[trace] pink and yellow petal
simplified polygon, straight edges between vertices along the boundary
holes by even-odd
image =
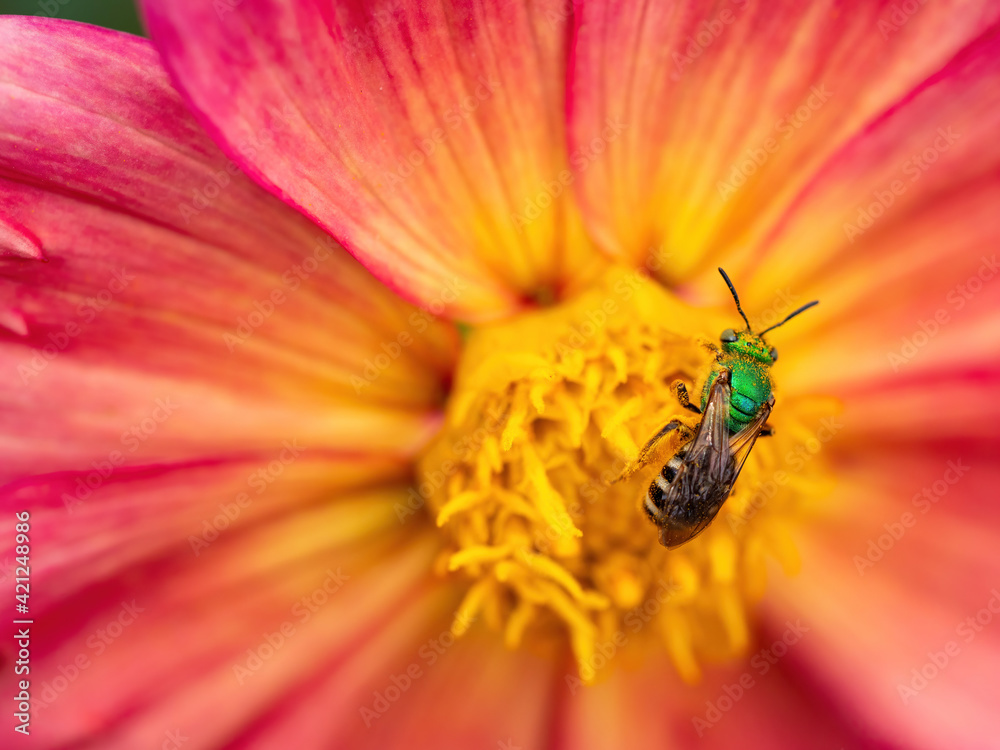
[[[338,2],[325,9],[310,4],[248,3],[225,11],[202,3],[149,1],[143,4],[150,32],[181,90],[226,150],[254,177],[333,234],[376,275],[405,297],[458,318],[487,318],[514,311],[536,295],[552,296],[594,257],[583,238],[570,189],[562,119],[568,14],[563,3],[513,4],[450,2],[438,7],[420,3]]]
[[[997,510],[992,500],[1000,476],[993,460],[996,440],[987,445],[945,440],[922,454],[909,450],[869,454],[843,473],[842,485],[827,504],[836,509],[819,528],[802,535],[803,574],[796,579],[776,579],[768,603],[769,615],[776,623],[797,615],[810,620],[812,631],[794,655],[799,664],[833,700],[838,710],[856,715],[870,734],[891,745],[918,748],[961,747],[995,747],[996,672],[1000,665],[1000,595],[995,584],[1000,574],[995,554]]]
[[[67,353],[48,365],[38,381],[42,387],[10,389],[2,400],[5,426],[0,442],[6,457],[0,478],[5,482],[33,474],[63,471],[92,472],[110,464],[117,471],[159,463],[279,452],[285,443],[294,442],[308,451],[349,452],[360,455],[411,457],[435,434],[440,419],[432,411],[387,409],[325,394],[320,383],[311,403],[227,390],[225,381],[200,383],[197,371],[187,378],[161,377],[113,366],[86,366]],[[5,359],[12,364],[29,360],[19,352]],[[208,371],[205,381],[215,375]]]
[[[958,311],[942,297],[933,296],[908,306],[905,313],[895,316],[860,314],[871,321],[868,329],[846,320],[842,326],[830,324],[792,336],[792,329],[769,340],[778,343],[782,358],[775,370],[779,385],[778,401],[801,394],[824,393],[835,395],[843,405],[842,414],[835,419],[840,437],[865,448],[887,442],[919,443],[931,439],[996,436],[1000,407],[995,396],[1000,377],[1000,317],[988,292],[983,291]],[[798,327],[807,329],[804,317]],[[935,317],[942,310],[946,317]]]
[[[1000,124],[1000,101],[995,94],[1000,78],[1000,29],[991,28],[961,51],[940,70],[842,146],[813,177],[767,236],[751,246],[733,263],[753,267],[753,285],[766,290],[805,286],[829,302],[819,313],[838,321],[851,319],[849,311],[863,311],[866,330],[872,321],[890,319],[897,310],[905,316],[907,307],[930,299],[959,311],[970,298],[959,286],[981,272],[987,281],[998,275],[995,248],[1000,236],[1000,220],[993,209],[1000,195],[1000,149],[994,136]]]
[[[400,689],[390,678],[395,674],[398,684],[407,687],[406,674],[421,639],[440,631],[447,619],[446,613],[456,600],[454,591],[442,586],[428,586],[423,587],[401,602],[381,627],[367,634],[350,648],[339,652],[335,661],[263,716],[231,746],[238,748],[270,748],[288,741],[305,748],[348,747],[363,747],[362,738],[369,734],[368,729],[397,705],[385,698],[386,687]],[[375,694],[381,695],[385,702],[379,701]],[[400,700],[391,690],[390,696]]]
[[[20,257],[0,257],[0,366],[8,386],[1,397],[7,426],[1,439],[10,450],[0,478],[84,467],[122,453],[130,465],[269,450],[294,437],[310,448],[386,451],[412,455],[432,429],[457,343],[456,335],[426,314],[398,301],[320,230],[244,178],[199,130],[170,86],[149,43],[125,35],[65,22],[7,18],[0,25],[8,55],[0,72],[5,105],[0,111],[3,212],[6,231],[38,245],[46,262]]]
[[[710,670],[704,681],[694,686],[680,682],[672,665],[663,657],[653,658],[639,671],[618,670],[605,681],[587,689],[565,684],[558,686],[557,723],[551,745],[538,745],[563,750],[601,750],[612,747],[657,748],[704,748],[724,750],[735,747],[758,748],[869,748],[846,719],[820,704],[810,687],[779,663],[776,667],[761,656],[758,663],[743,662],[730,668]],[[785,633],[757,633],[758,648],[766,648]]]
[[[837,420],[838,428],[844,428],[841,436],[851,441],[859,452],[888,443],[903,443],[918,447],[928,441],[946,439],[990,439],[996,436],[1000,410],[995,398],[1000,380],[1000,365],[995,363],[988,366],[901,377],[893,384],[879,383],[842,392],[844,412]]]
[[[408,670],[413,683],[378,719],[366,713],[369,722],[354,720],[354,731],[344,736],[342,746],[355,748],[428,747],[457,750],[474,747],[524,749],[546,747],[546,734],[550,731],[553,702],[554,665],[550,660],[524,651],[508,651],[499,643],[494,632],[474,625],[471,631],[456,640],[452,635],[450,619],[436,631],[424,634],[405,662],[400,660],[371,685],[371,692],[362,696],[359,708],[385,707],[375,702],[375,693],[392,696],[393,676]]]
[[[39,687],[35,739],[43,747],[61,746],[100,735],[103,747],[128,748],[161,744],[169,730],[191,738],[189,747],[211,748],[251,736],[271,717],[281,717],[316,681],[322,681],[364,650],[368,660],[356,677],[376,675],[386,654],[407,653],[418,644],[413,632],[398,627],[401,615],[415,628],[420,621],[446,622],[447,596],[426,577],[436,546],[430,534],[400,526],[392,506],[405,497],[403,490],[364,493],[297,509],[296,513],[220,537],[202,556],[171,554],[133,566],[130,574],[93,587],[50,608],[39,622],[35,669]],[[77,668],[72,681],[59,679],[70,665]],[[362,648],[374,639],[380,641],[382,653]],[[327,746],[315,740],[303,747]],[[60,720],[44,720],[52,711]],[[359,525],[359,515],[372,520]]]
[[[995,399],[989,397],[1000,362],[1000,320],[993,300],[1000,269],[995,250],[1000,239],[1000,221],[994,208],[1000,198],[1000,151],[993,136],[1000,124],[1000,102],[994,94],[1000,79],[1000,36],[994,28],[971,43],[937,73],[842,148],[814,178],[769,237],[732,262],[747,269],[735,275],[753,322],[774,323],[796,306],[816,296],[823,304],[770,336],[781,352],[780,385],[788,392],[829,392],[845,401],[850,430],[882,435],[989,433],[996,423]],[[712,273],[699,281],[720,286]]]
[[[98,461],[90,469],[34,476],[0,487],[0,507],[12,514],[27,509],[31,514],[31,538],[35,551],[31,567],[37,590],[32,599],[32,611],[38,613],[89,587],[128,573],[132,566],[173,555],[179,558],[211,556],[215,541],[243,528],[299,512],[308,512],[311,505],[329,503],[350,489],[404,479],[410,473],[408,463],[397,458],[309,451],[289,440],[287,446],[254,455],[209,458],[182,463],[126,467]],[[362,503],[343,503],[341,513],[350,506],[356,517],[343,519],[337,528],[322,531],[329,537],[362,531],[382,516],[373,516]],[[15,559],[13,538],[0,547],[5,564]]]
[[[896,105],[997,18],[998,8],[986,2],[920,6],[909,16],[891,2],[788,3],[784,4],[683,2],[659,4],[585,3],[577,15],[569,99],[571,151],[597,142],[608,117],[622,122],[622,134],[589,151],[586,169],[579,169],[579,193],[586,224],[599,244],[610,253],[637,262],[656,252],[667,258],[661,276],[672,283],[686,278],[720,253],[755,244],[769,232],[817,171],[859,132]]]

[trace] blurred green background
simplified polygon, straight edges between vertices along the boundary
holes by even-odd
[[[32,15],[75,20],[122,30],[136,34],[143,34],[133,0],[0,0],[0,14]]]

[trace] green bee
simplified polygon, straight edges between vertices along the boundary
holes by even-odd
[[[783,320],[758,334],[752,331],[750,324],[741,307],[740,301],[734,286],[725,271],[720,266],[719,271],[733,296],[737,309],[747,326],[745,330],[738,333],[732,328],[724,330],[720,336],[721,348],[712,347],[717,356],[703,389],[701,402],[702,410],[706,406],[713,383],[723,368],[731,372],[731,391],[727,426],[731,434],[736,434],[753,422],[772,397],[771,365],[778,359],[777,349],[768,345],[763,338],[766,333],[782,325],[806,310],[818,304],[818,299],[808,303],[791,313]],[[686,391],[682,390],[681,402],[688,407]]]
[[[819,302],[810,302],[759,334],[753,332],[731,281],[723,269],[719,269],[748,328],[740,333],[728,328],[720,335],[721,349],[712,345],[716,358],[702,393],[701,408],[691,403],[684,383],[674,384],[680,404],[702,416],[694,432],[678,420],[671,420],[644,446],[635,462],[622,473],[620,480],[630,476],[648,461],[660,440],[673,430],[680,430],[685,440],[650,484],[643,505],[645,513],[659,528],[659,541],[670,550],[682,545],[708,527],[727,498],[758,436],[772,434],[767,421],[774,403],[769,369],[779,354],[762,339],[765,334]]]

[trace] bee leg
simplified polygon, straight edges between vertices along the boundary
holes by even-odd
[[[768,437],[774,435],[774,428],[770,425],[764,425],[761,429],[758,435],[760,437]]]
[[[712,340],[698,336],[697,343],[704,348],[716,355],[717,361],[721,356],[721,351],[717,345]]]
[[[689,394],[686,386],[682,381],[678,380],[672,384],[673,389],[675,390],[676,396],[682,407],[683,407],[700,415],[703,411],[696,405],[691,403]]]
[[[658,443],[667,435],[674,430],[679,430],[685,439],[689,439],[692,435],[691,430],[678,420],[671,420],[647,442],[639,452],[636,459],[627,466],[611,483],[617,483],[631,477],[648,462]]]

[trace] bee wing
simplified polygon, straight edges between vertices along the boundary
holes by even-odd
[[[723,369],[714,381],[703,412],[702,420],[693,439],[687,448],[684,459],[664,496],[663,507],[672,509],[669,514],[675,521],[660,526],[660,542],[670,550],[695,537],[710,524],[732,485],[732,464],[729,435],[727,427],[731,393],[730,372]]]
[[[702,466],[710,475],[719,476],[728,463],[730,455],[730,442],[727,427],[727,422],[730,405],[731,391],[729,370],[722,369],[713,384],[703,412],[702,420],[688,450],[688,456],[684,466]]]
[[[739,475],[749,454],[768,418],[774,404],[773,394],[766,403],[762,405],[760,411],[753,421],[729,440],[730,447],[729,451],[735,462],[736,469],[732,479],[733,484]]]
[[[688,448],[686,465],[699,467],[713,475],[720,467],[725,466],[729,455],[729,437],[727,427],[727,419],[730,406],[731,389],[730,384],[730,372],[722,369],[713,383],[694,437]]]

